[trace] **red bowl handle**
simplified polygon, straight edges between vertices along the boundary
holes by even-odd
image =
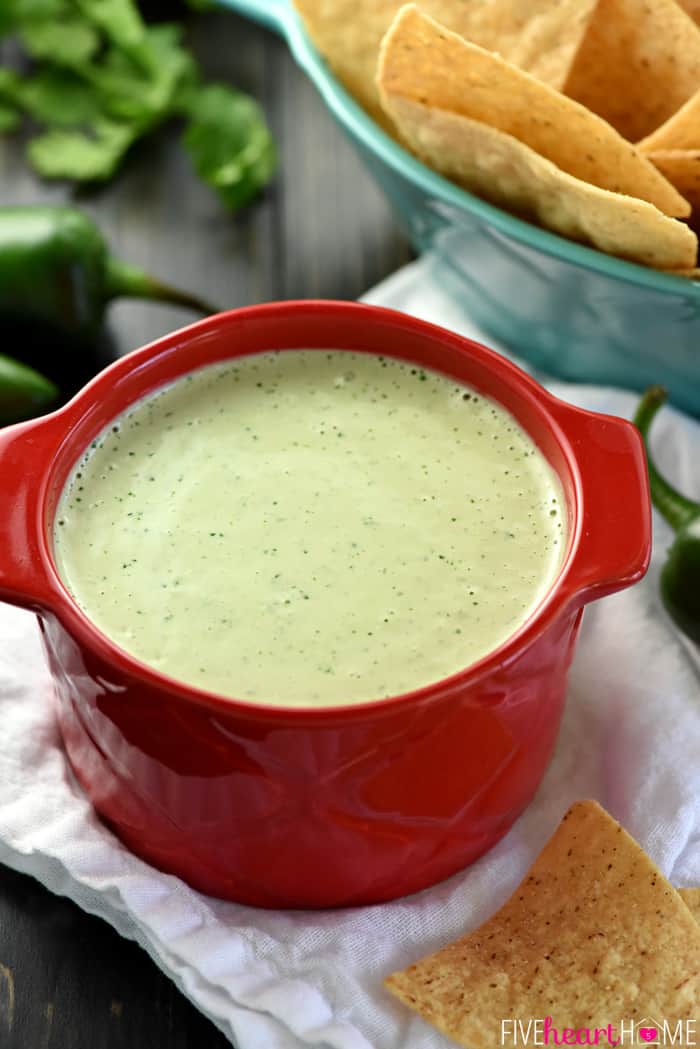
[[[627,587],[642,578],[648,569],[651,553],[651,510],[648,473],[642,438],[633,424],[621,418],[580,409],[557,400],[552,403],[552,413],[575,454],[578,468],[575,496],[578,508],[577,534],[574,538],[575,552],[565,580],[575,603],[580,605]]]
[[[0,503],[0,600],[32,609],[50,606],[53,589],[46,568],[46,561],[42,512],[43,503],[41,478],[60,438],[54,433],[53,416],[43,418],[0,429],[0,475],[2,479],[3,497]],[[58,427],[66,424],[58,419]]]

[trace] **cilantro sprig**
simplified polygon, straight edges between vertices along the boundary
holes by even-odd
[[[270,179],[275,169],[275,148],[262,110],[252,98],[224,84],[204,84],[196,61],[183,42],[181,25],[174,23],[147,25],[134,0],[1,0],[0,5],[0,38],[14,38],[25,57],[18,67],[0,66],[0,133],[14,132],[28,116],[40,130],[29,141],[26,154],[32,167],[45,178],[91,182],[108,180],[117,172],[132,145],[174,116],[186,119],[183,142],[200,177],[216,190],[226,206],[234,211],[249,202]]]

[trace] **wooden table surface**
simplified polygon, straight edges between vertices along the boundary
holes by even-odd
[[[236,84],[256,96],[266,109],[279,149],[281,167],[274,185],[260,202],[238,215],[228,217],[212,193],[195,178],[179,145],[177,128],[167,129],[136,150],[115,184],[79,199],[79,205],[96,217],[118,255],[227,308],[272,299],[321,297],[353,299],[411,257],[384,200],[278,38],[228,13],[211,13],[190,19],[190,39],[208,78]],[[102,921],[88,916],[67,900],[53,896],[32,879],[0,867],[0,1049],[222,1049],[230,1043],[184,999],[137,945],[123,939]],[[178,309],[124,301],[111,308],[110,325],[119,351],[123,353],[190,321],[192,316]],[[70,197],[64,185],[40,183],[25,167],[21,142],[0,139],[0,204],[65,201]]]

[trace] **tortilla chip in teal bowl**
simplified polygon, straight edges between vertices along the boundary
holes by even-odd
[[[453,286],[464,308],[484,330],[538,369],[567,380],[642,389],[652,383],[662,383],[676,406],[700,417],[700,283],[654,270],[607,255],[543,229],[482,200],[435,173],[404,149],[374,122],[336,80],[310,40],[290,0],[220,0],[226,6],[283,35],[295,59],[316,86],[333,116],[344,130],[390,202],[397,219],[418,252],[434,251],[454,276]]]

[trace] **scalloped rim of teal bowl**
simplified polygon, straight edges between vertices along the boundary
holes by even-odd
[[[303,28],[301,20],[287,0],[217,0],[220,4],[282,31],[298,64],[307,72],[336,118],[357,141],[399,175],[431,196],[480,219],[515,241],[550,256],[617,280],[686,298],[700,299],[700,283],[690,278],[674,276],[608,255],[538,227],[474,196],[436,173],[414,157],[383,131],[335,79]]]

